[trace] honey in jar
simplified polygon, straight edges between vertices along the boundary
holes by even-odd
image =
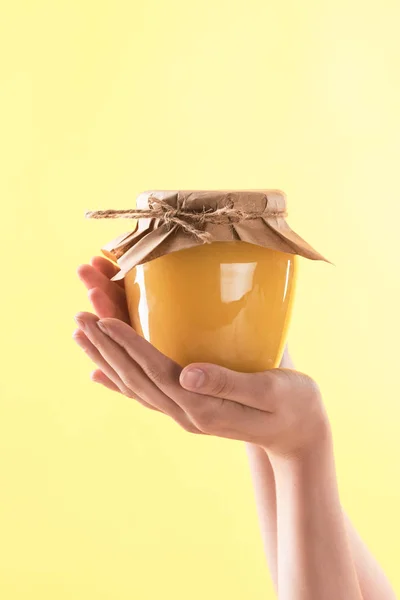
[[[181,250],[140,265],[129,271],[125,277],[125,285],[131,322],[134,329],[161,351],[182,366],[195,362],[208,362],[245,372],[257,372],[277,366],[283,352],[293,299],[297,257],[277,251],[238,241],[234,242],[217,242],[204,246]]]

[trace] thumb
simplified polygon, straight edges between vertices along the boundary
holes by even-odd
[[[230,400],[256,408],[264,410],[268,410],[268,393],[271,386],[271,382],[274,378],[271,373],[265,372],[248,374],[234,371],[228,369],[217,365],[204,363],[195,363],[184,368],[180,375],[180,383],[183,388],[196,393]]]

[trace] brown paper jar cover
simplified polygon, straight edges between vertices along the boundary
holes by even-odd
[[[148,191],[140,194],[137,199],[136,208],[129,211],[98,211],[86,214],[88,218],[138,218],[134,230],[120,235],[102,248],[103,254],[117,263],[121,269],[113,279],[117,280],[122,279],[134,267],[170,253],[208,243],[241,241],[290,254],[295,254],[309,259],[326,261],[326,259],[290,228],[286,220],[286,195],[279,190],[203,191]]]

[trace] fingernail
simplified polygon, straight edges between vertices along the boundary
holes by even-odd
[[[101,323],[103,322],[99,320],[98,322],[97,320],[97,325],[100,330],[105,334],[108,335],[108,330],[105,324]]]
[[[79,327],[80,329],[84,330],[86,325],[83,319],[79,316],[75,316],[74,319],[76,323]]]
[[[189,369],[182,372],[181,377],[181,381],[182,385],[186,388],[195,389],[200,388],[204,384],[205,378],[205,374],[202,370],[198,369]]]

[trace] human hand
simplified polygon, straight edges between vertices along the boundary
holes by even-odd
[[[77,317],[77,323],[91,344],[87,353],[109,379],[108,383],[100,382],[170,416],[188,431],[244,441],[263,447],[270,454],[287,457],[300,455],[307,452],[319,441],[329,437],[329,425],[317,385],[308,377],[298,372],[281,369],[252,374],[237,373],[212,364],[194,364],[184,369],[158,351],[126,324],[114,318],[99,319],[89,313],[80,313]]]
[[[95,312],[99,318],[112,317],[117,318],[129,324],[129,317],[123,280],[115,282],[109,281],[119,270],[118,266],[101,256],[96,256],[91,260],[91,264],[83,264],[78,267],[77,272],[79,278],[88,290],[88,296]],[[108,365],[97,356],[97,364],[101,364],[106,372],[105,373],[100,367],[91,373],[92,380],[105,386],[114,391],[121,391],[113,383],[106,373],[110,373]],[[86,352],[93,354],[94,349],[83,331],[79,329],[74,332],[73,337],[77,344]],[[118,376],[113,373],[114,380]]]
[[[78,276],[88,290],[88,296],[95,312],[99,318],[107,318],[105,317],[117,318],[129,324],[129,317],[123,280],[115,282],[109,280],[119,271],[119,267],[107,259],[101,256],[97,256],[91,259],[91,264],[84,264],[79,266],[77,270]]]

